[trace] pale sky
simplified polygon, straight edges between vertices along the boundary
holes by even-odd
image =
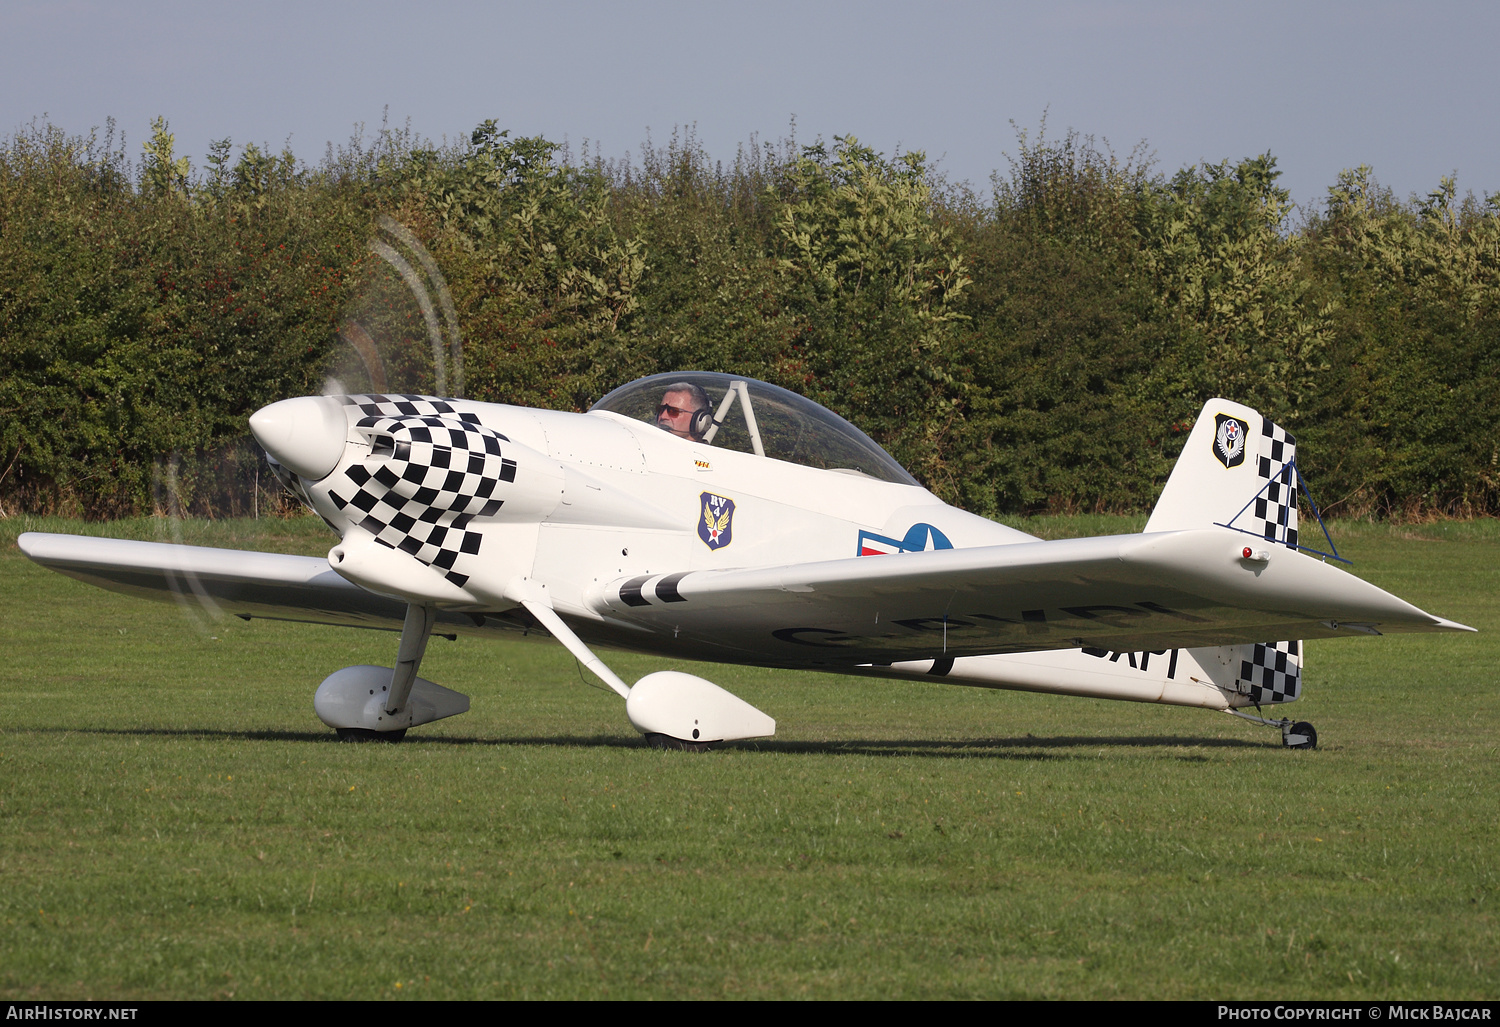
[[[43,115],[70,133],[84,133],[113,115],[137,156],[153,116],[163,115],[198,168],[213,138],[290,147],[311,162],[362,123],[369,134],[384,113],[434,140],[460,138],[487,117],[519,134],[598,144],[604,157],[630,155],[649,134],[659,143],[690,124],[712,157],[728,161],[751,133],[777,140],[795,119],[799,142],[850,134],[880,150],[923,149],[949,177],[983,188],[1016,145],[1011,120],[1034,134],[1045,110],[1049,136],[1071,129],[1108,141],[1122,156],[1144,139],[1165,173],[1190,163],[1273,152],[1296,202],[1320,202],[1340,169],[1366,163],[1400,195],[1427,192],[1456,169],[1460,191],[1500,192],[1500,133],[1496,133],[1500,4],[1469,2],[1184,3],[1065,0],[1042,4],[956,2],[572,3],[207,3],[0,0],[0,133],[12,134]]]

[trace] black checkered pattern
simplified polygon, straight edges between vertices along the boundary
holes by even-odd
[[[1240,646],[1242,656],[1238,685],[1239,691],[1248,695],[1257,706],[1294,701],[1299,697],[1301,665],[1300,642],[1296,641],[1274,642]]]
[[[480,551],[483,535],[467,528],[474,519],[493,516],[504,503],[497,495],[501,484],[515,481],[516,461],[504,457],[501,444],[507,437],[481,426],[473,413],[457,413],[445,401],[409,396],[344,396],[344,403],[358,407],[363,415],[355,426],[372,440],[371,455],[344,471],[345,482],[329,489],[329,498],[381,544],[407,553],[423,563],[441,570],[449,581],[462,588],[471,576],[454,567]]]
[[[1263,418],[1257,469],[1261,480],[1267,483],[1253,504],[1253,521],[1245,527],[1270,541],[1295,549],[1298,541],[1298,484],[1296,478],[1294,437],[1267,418]],[[1240,688],[1257,706],[1294,701],[1300,693],[1301,654],[1300,642],[1294,640],[1241,646]]]
[[[478,423],[477,415],[470,413],[457,414],[449,401],[415,395],[369,394],[337,397],[344,405],[358,407],[363,417],[456,417],[462,420]]]
[[[1293,549],[1298,545],[1298,492],[1294,462],[1295,452],[1295,438],[1268,419],[1263,418],[1258,471],[1262,482],[1269,482],[1253,503],[1253,520],[1244,527],[1269,541],[1280,542]]]

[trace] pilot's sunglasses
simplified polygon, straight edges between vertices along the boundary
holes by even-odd
[[[660,404],[656,411],[656,417],[660,418],[664,411],[674,418],[683,414],[690,414],[695,411],[683,408],[679,408],[668,404]]]

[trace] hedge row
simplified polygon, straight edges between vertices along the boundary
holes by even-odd
[[[1342,174],[1317,211],[1292,211],[1270,155],[1163,174],[1076,137],[1026,139],[986,200],[933,174],[919,152],[888,158],[844,137],[833,145],[749,144],[729,166],[712,162],[690,137],[643,150],[636,162],[579,161],[545,139],[513,139],[487,121],[465,145],[438,149],[398,132],[332,151],[318,165],[222,141],[196,171],[160,121],[137,160],[110,134],[77,138],[44,124],[0,144],[0,509],[125,514],[180,500],[206,514],[243,513],[260,502],[244,419],[264,402],[325,387],[371,388],[372,349],[391,385],[432,390],[439,370],[428,337],[462,344],[462,390],[476,398],[581,410],[622,380],[688,366],[752,375],[808,395],[865,428],[939,495],[980,513],[1149,509],[1202,401],[1217,394],[1252,403],[1299,435],[1301,462],[1325,507],[1344,513],[1472,515],[1500,509],[1500,444],[1486,419],[1500,399],[1500,201],[1459,196],[1450,179],[1424,198],[1397,199],[1362,168]],[[459,366],[442,364],[452,392]]]

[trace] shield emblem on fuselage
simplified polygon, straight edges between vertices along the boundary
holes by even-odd
[[[727,546],[732,541],[732,523],[735,506],[734,500],[704,491],[700,496],[701,506],[698,533],[703,542],[713,551]]]

